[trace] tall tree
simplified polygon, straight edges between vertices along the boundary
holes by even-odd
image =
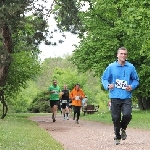
[[[39,1],[35,0],[26,0],[22,1],[16,0],[1,0],[0,3],[0,23],[1,33],[0,40],[1,38],[0,47],[0,99],[2,103],[6,106],[6,110],[7,112],[7,107],[5,102],[4,99],[4,93],[6,96],[5,90],[8,89],[8,83],[13,83],[11,82],[7,82],[8,75],[9,73],[9,69],[14,57],[12,57],[12,54],[17,52],[24,51],[26,45],[33,45],[29,48],[25,50],[32,52],[31,54],[35,54],[34,55],[38,53],[37,48],[38,45],[44,40],[46,40],[46,35],[48,35],[43,32],[47,33],[46,16],[43,16],[46,14],[46,10],[44,13],[44,6],[41,4],[37,5],[39,4],[35,3]],[[31,33],[27,32],[22,32],[25,31],[25,24],[27,20],[30,25],[32,24],[35,29],[33,34],[32,32],[32,37],[27,35],[31,35]],[[32,19],[26,19],[26,14],[30,12],[32,15],[33,13]],[[19,47],[17,44],[22,42],[22,47]],[[3,112],[3,114],[2,119],[7,114]],[[37,20],[36,18],[38,18],[38,22]],[[34,49],[30,49],[33,48],[34,46]],[[24,34],[19,34],[22,33]]]
[[[104,69],[109,63],[115,60],[116,56],[116,52],[119,47],[124,46],[129,50],[129,56],[128,58],[130,62],[134,64],[137,69],[140,79],[140,85],[138,89],[134,92],[135,96],[138,100],[139,105],[141,109],[150,109],[150,101],[149,94],[150,96],[149,87],[150,80],[149,75],[150,71],[149,64],[149,57],[150,53],[149,50],[150,46],[149,41],[150,41],[149,36],[150,31],[148,27],[150,23],[149,22],[150,17],[149,14],[150,13],[149,8],[150,3],[148,0],[144,1],[130,1],[120,0],[122,1],[114,0],[115,1],[107,0],[106,1],[100,0],[91,0],[89,4],[89,8],[85,11],[79,11],[78,14],[82,23],[82,26],[86,32],[79,37],[81,38],[80,45],[76,49],[73,55],[72,59],[74,63],[80,70],[84,72],[88,70],[93,70],[97,76],[101,76]],[[78,33],[82,32],[80,29]],[[78,7],[78,5],[75,6]]]

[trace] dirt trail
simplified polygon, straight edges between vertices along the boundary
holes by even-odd
[[[38,123],[40,127],[44,128],[52,137],[64,145],[64,149],[67,150],[150,150],[150,131],[135,129],[128,128],[127,131],[127,139],[123,141],[122,140],[120,145],[115,145],[113,139],[114,135],[113,131],[113,127],[112,125],[108,125],[96,122],[86,121],[81,120],[80,119],[79,124],[75,124],[75,121],[71,118],[68,120],[63,121],[62,117],[63,116],[58,114],[57,118],[55,123],[52,122],[51,116],[40,116],[30,117],[30,119]]]

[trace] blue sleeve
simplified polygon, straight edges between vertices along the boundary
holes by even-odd
[[[110,66],[108,66],[104,72],[101,78],[101,82],[105,90],[108,90],[109,81],[110,77]]]
[[[131,85],[133,91],[139,84],[139,78],[134,66],[133,65],[133,70],[131,74],[131,78],[132,82]]]

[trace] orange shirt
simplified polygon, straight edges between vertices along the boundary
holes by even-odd
[[[82,106],[82,99],[83,99],[85,94],[84,93],[82,89],[77,90],[74,88],[70,93],[70,97],[72,100],[72,105],[75,106]]]

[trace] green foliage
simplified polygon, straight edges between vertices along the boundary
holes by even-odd
[[[60,87],[63,87],[64,84],[68,84],[69,89],[72,89],[76,83],[80,83],[82,88],[84,83],[85,85],[85,83],[87,79],[85,74],[80,74],[82,73],[78,72],[74,65],[67,59],[69,58],[62,59],[64,58],[50,58],[45,60],[41,65],[42,71],[40,75],[38,81],[37,79],[37,84],[39,88],[43,87],[46,91],[50,85],[51,85],[54,78],[56,78]]]
[[[37,98],[34,98],[28,109],[29,112],[36,113],[45,113],[50,112],[50,106],[49,99],[46,95],[45,97],[45,93],[40,93],[40,94],[35,97]]]
[[[54,17],[55,15],[55,19],[57,22],[57,26],[64,31],[64,30],[69,31],[70,31],[75,34],[77,33],[77,29],[78,31],[80,27],[81,29],[81,24],[80,20],[81,21],[79,17],[78,18],[79,6],[78,4],[80,3],[76,0],[58,0],[55,5],[53,11]]]
[[[11,96],[11,99],[8,99],[9,108],[9,112],[12,112],[12,109],[11,111],[10,109],[12,106],[13,110],[14,111],[18,113],[21,112],[27,112],[29,107],[31,104],[34,98],[37,97],[37,96],[39,92],[34,81],[28,81],[25,86],[27,87],[25,88],[21,88],[19,93],[18,91],[18,94],[13,94],[15,95]]]
[[[109,100],[108,95],[106,92],[100,91],[98,95],[97,96],[100,100],[99,99],[98,104],[99,106],[101,111],[104,110],[106,110],[108,108],[108,104]]]
[[[140,78],[140,85],[138,89],[134,93],[137,99],[139,95],[143,98],[148,98],[150,93],[149,92],[149,76],[150,72],[149,65],[149,54],[150,44],[149,33],[150,31],[148,27],[150,23],[149,22],[150,17],[149,14],[150,12],[148,7],[149,5],[149,1],[131,1],[133,2],[123,0],[121,1],[117,1],[105,0],[107,1],[99,0],[93,0],[88,3],[89,7],[84,11],[80,10],[77,15],[81,20],[79,24],[82,23],[82,27],[84,27],[84,34],[79,28],[79,32],[80,44],[76,48],[71,59],[72,61],[77,67],[81,72],[86,72],[92,70],[96,76],[101,76],[104,70],[108,64],[114,61],[117,59],[116,54],[118,48],[123,46],[127,48],[129,55],[128,60],[133,63],[137,70]],[[76,2],[76,9],[79,6]],[[61,22],[61,20],[58,21]]]
[[[47,41],[46,37],[47,37],[49,31],[47,29],[48,25],[47,24],[47,20],[45,14],[47,12],[42,4],[37,5],[37,0],[29,0],[31,1],[26,0],[22,1],[14,0],[10,1],[4,0],[0,2],[0,23],[1,33],[0,40],[1,38],[0,47],[0,75],[1,73],[0,82],[0,87],[4,92],[7,103],[11,103],[15,107],[15,111],[19,112],[22,108],[22,112],[26,111],[27,105],[27,101],[21,101],[23,100],[18,101],[18,104],[14,103],[12,99],[15,97],[18,91],[26,86],[26,82],[30,79],[35,79],[36,75],[40,72],[40,65],[38,61],[38,56],[39,52],[40,52],[38,48],[39,44],[43,41]],[[46,2],[43,0],[41,0],[41,2]],[[27,16],[27,14],[32,16]]]
[[[7,96],[14,94],[15,92],[17,93],[18,89],[19,91],[21,87],[25,87],[26,85],[26,81],[31,80],[29,79],[34,79],[40,71],[40,65],[38,61],[33,57],[31,52],[29,51],[21,51],[23,52],[15,53],[13,55],[13,63],[11,65],[9,72],[8,79],[7,77],[6,91],[5,91]]]
[[[18,28],[12,31],[13,35],[13,42],[15,43],[14,48],[14,52],[19,52],[23,50],[26,51],[32,51],[33,54],[37,57],[40,52],[38,48],[39,44],[41,44],[41,42],[46,41],[46,37],[48,33],[47,32],[48,25],[44,19],[43,21],[43,17],[38,16],[34,16],[32,15],[24,18],[24,22],[20,23]]]
[[[4,1],[0,3],[1,8],[0,9],[0,26],[2,29],[2,35],[0,38],[2,42],[0,43],[0,54],[6,56],[6,58],[9,58],[7,62],[7,64],[3,64],[1,59],[1,61],[0,66],[5,65],[5,74],[3,74],[3,79],[7,77],[8,75],[7,73],[9,69],[9,75],[6,87],[5,89],[14,89],[13,93],[16,89],[17,91],[26,79],[27,81],[30,72],[31,79],[37,73],[36,69],[40,66],[37,64],[38,56],[40,52],[38,48],[39,44],[44,41],[47,42],[47,37],[49,30],[48,32],[47,18],[48,10],[46,10],[46,4],[44,7],[43,3],[47,3],[45,2],[47,1],[41,0],[42,4],[40,4],[39,5],[37,0],[30,0],[32,1],[24,0],[23,2],[16,0],[12,0],[11,2],[9,1]],[[25,76],[23,81],[23,76],[21,76],[22,74],[16,76],[14,68],[16,64],[17,72],[20,71],[18,70],[23,71]],[[15,58],[16,60],[18,56],[23,59],[22,64],[18,62],[16,63]],[[7,94],[11,92],[7,90],[5,93],[6,96],[8,96]],[[24,68],[27,63],[28,65],[28,70]],[[11,67],[13,67],[13,70],[9,68],[9,67],[11,62]],[[32,67],[36,68],[35,69],[35,73],[31,72],[34,70],[33,69]],[[12,53],[14,53],[12,57],[14,59],[10,59]],[[5,83],[7,82],[3,80],[3,85],[1,85],[2,87]],[[10,77],[13,81],[11,82],[9,81]],[[29,60],[32,56],[33,61]],[[29,63],[31,63],[31,65],[29,68]],[[25,62],[25,58],[26,60],[28,62]],[[14,83],[14,80],[18,80],[16,81]],[[24,73],[28,72],[27,74]],[[16,86],[19,85],[19,87]],[[5,34],[7,33],[8,35]],[[21,80],[19,79],[22,78]],[[16,83],[18,84],[13,84]]]
[[[56,68],[54,71],[52,79],[53,78],[58,79],[59,83],[59,84],[61,87],[62,89],[63,87],[64,86],[62,85],[67,84],[69,89],[71,90],[73,89],[75,84],[78,83],[81,85],[81,89],[86,82],[87,80],[87,78],[85,74],[80,74],[77,70],[73,70],[73,68],[66,68],[64,69],[60,68]]]
[[[82,86],[81,87],[85,93],[88,97],[88,104],[90,104],[99,105],[101,109],[102,107],[106,108],[107,107],[108,99],[107,93],[103,93],[105,92],[101,91],[101,87],[99,79],[100,78],[94,77],[92,72],[83,73],[78,71],[74,65],[72,64],[68,58],[62,59],[64,58],[48,58],[42,63],[41,68],[42,69],[41,73],[38,78],[35,82],[37,84],[37,88],[39,92],[39,96],[35,97],[30,107],[29,108],[30,111],[35,112],[49,112],[49,103],[46,102],[46,100],[50,97],[47,95],[41,93],[46,93],[48,88],[52,83],[53,79],[57,79],[58,80],[58,84],[62,90],[64,84],[67,84],[69,89],[72,90],[75,84],[78,83]],[[47,109],[48,107],[48,111]]]
[[[26,46],[29,51],[28,47],[35,47],[39,45],[42,41],[44,41],[48,43],[47,40],[46,35],[47,37],[49,30],[48,32],[47,18],[48,10],[46,10],[46,6],[42,5],[45,3],[44,0],[40,0],[43,4],[38,4],[38,0],[30,0],[32,1],[24,0],[23,2],[16,0],[12,0],[11,2],[7,1],[2,1],[4,2],[0,3],[1,7],[0,12],[0,27],[5,27],[5,31],[6,30],[10,32],[10,40],[6,39],[8,44],[12,50],[13,53],[18,51],[25,50]],[[2,48],[1,51],[5,52],[6,54],[7,49]],[[37,52],[37,49],[32,50],[32,52],[35,53]],[[29,16],[26,15],[31,15]],[[15,48],[18,47],[17,49]]]

